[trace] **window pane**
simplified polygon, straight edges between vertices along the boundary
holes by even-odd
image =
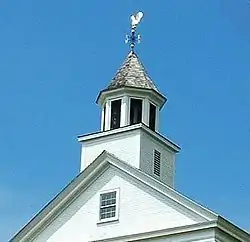
[[[116,191],[112,192],[103,194],[101,194],[101,201],[111,200],[114,199],[115,201],[116,197]]]
[[[116,213],[116,191],[108,193],[105,193],[100,195],[100,219],[103,219],[115,217]]]
[[[100,215],[101,219],[109,218],[111,217],[115,217],[116,211],[116,206],[112,206],[108,207],[102,208],[100,210]]]

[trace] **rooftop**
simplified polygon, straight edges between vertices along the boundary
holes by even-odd
[[[143,65],[139,59],[135,52],[131,51],[120,68],[117,72],[115,76],[112,80],[107,89],[113,89],[123,87],[135,87],[139,88],[152,89],[158,92],[159,92],[157,88],[151,79],[148,75]]]

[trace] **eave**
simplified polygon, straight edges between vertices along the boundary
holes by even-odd
[[[139,93],[145,95],[143,96],[148,96],[149,100],[150,99],[156,100],[160,107],[160,109],[163,107],[167,100],[167,98],[160,93],[153,89],[151,89],[136,87],[125,86],[123,87],[116,88],[110,89],[105,89],[99,92],[98,96],[95,102],[101,106],[102,106],[105,101],[107,97],[111,97],[114,95],[118,95],[122,96],[123,95],[127,95],[131,96],[135,95]]]
[[[105,136],[106,137],[107,136],[116,135],[120,133],[131,132],[131,131],[140,129],[147,133],[148,134],[155,137],[157,140],[166,145],[172,150],[176,153],[177,153],[181,150],[180,146],[175,143],[169,139],[160,134],[160,133],[153,131],[146,126],[145,124],[141,123],[139,124],[138,124],[126,126],[116,129],[104,131],[101,131],[85,135],[79,135],[78,137],[78,141],[81,142],[87,141],[89,140],[98,139]]]

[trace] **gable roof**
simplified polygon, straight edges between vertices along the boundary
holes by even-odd
[[[149,89],[153,89],[153,90],[158,92],[157,88],[151,79],[148,75],[142,63],[138,57],[135,52],[131,51],[128,55],[124,62],[119,69],[109,85],[108,85],[107,89],[113,89],[123,87],[132,87]]]
[[[216,214],[189,199],[178,192],[141,171],[135,168],[111,154],[105,151],[103,151],[90,165],[77,176],[49,203],[14,236],[10,241],[17,242],[30,241],[36,237],[52,220],[60,214],[62,210],[66,207],[89,187],[95,178],[104,173],[110,166],[114,166],[127,174],[127,175],[139,180],[148,186],[166,196],[198,216],[204,218],[204,220],[209,222],[218,221],[222,224],[225,230],[230,227],[230,231],[233,231],[233,235],[237,238],[240,236],[248,237],[250,242],[250,235],[242,230],[231,224]]]

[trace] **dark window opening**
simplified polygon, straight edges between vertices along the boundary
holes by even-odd
[[[155,175],[160,176],[160,169],[161,157],[161,153],[159,151],[155,150],[154,151],[153,171]]]
[[[105,131],[105,125],[106,121],[105,123],[106,117],[106,105],[105,103],[103,110],[103,131]]]
[[[111,126],[110,124],[111,129],[115,129],[120,127],[120,123],[121,107],[121,101],[120,99],[118,100],[112,101],[111,104]]]
[[[131,99],[130,108],[130,125],[141,123],[142,119],[142,100],[138,99]]]
[[[150,107],[149,118],[149,128],[154,131],[155,131],[156,115],[156,106],[150,103]]]

